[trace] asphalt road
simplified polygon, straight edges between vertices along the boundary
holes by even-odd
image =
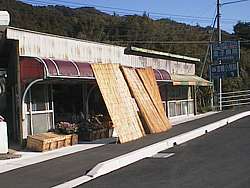
[[[40,163],[28,166],[0,174],[0,188],[11,188],[15,187],[24,188],[34,188],[32,187],[40,188],[51,187],[69,181],[85,174],[85,172],[92,168],[99,163],[127,153],[146,146],[160,141],[208,124],[233,115],[250,109],[250,107],[246,107],[235,110],[226,111],[212,115],[199,119],[174,126],[170,131],[157,134],[152,134],[140,139],[130,142],[123,144],[111,144],[96,148],[53,159]],[[90,184],[86,184],[85,186],[100,187]],[[105,187],[114,187],[104,183]],[[119,173],[123,171],[118,171],[114,173]],[[122,179],[123,182],[128,180]],[[96,183],[102,179],[101,177]],[[137,163],[141,165],[141,162]],[[125,184],[124,187],[128,187]],[[109,177],[110,175],[106,176]]]
[[[82,188],[110,188],[114,187],[125,188],[131,187],[142,188],[190,188],[243,188],[250,188],[250,117],[248,117],[237,121],[227,126],[212,132],[206,135],[188,142],[184,144],[165,151],[167,153],[175,153],[173,157],[157,159],[153,158],[148,158],[109,174],[96,179],[80,186]]]

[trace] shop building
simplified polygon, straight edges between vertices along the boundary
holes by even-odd
[[[56,123],[60,121],[76,121],[80,118],[87,118],[92,114],[107,114],[107,110],[96,82],[91,63],[117,63],[126,66],[138,68],[143,67],[152,67],[159,87],[163,103],[168,117],[195,115],[196,111],[196,101],[195,90],[196,86],[203,86],[210,87],[212,83],[195,75],[195,63],[199,62],[199,59],[133,47],[128,48],[106,44],[41,33],[12,27],[9,27],[2,32],[0,43],[0,70],[1,88],[0,93],[1,109],[8,122],[8,129],[10,137],[16,141],[26,139],[28,135],[44,132],[55,128]]]

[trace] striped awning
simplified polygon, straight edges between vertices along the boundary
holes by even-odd
[[[160,69],[153,69],[155,76],[156,80],[159,81],[164,81],[168,82],[172,80],[171,79],[170,75],[166,70]]]
[[[79,62],[67,60],[60,60],[48,58],[30,57],[21,57],[20,60],[20,70],[21,80],[22,84],[29,83],[34,80],[43,78],[44,79],[60,78],[89,79],[95,79],[95,76],[91,67],[91,64],[87,62]],[[171,81],[171,79],[170,75],[166,70],[160,69],[153,69],[157,81]]]
[[[191,85],[204,86],[212,86],[212,82],[211,82],[200,77],[196,75],[183,75],[171,74],[171,79],[173,83],[173,85],[189,85],[193,86]]]
[[[28,57],[21,57],[20,60],[20,72],[21,82],[24,83],[29,83],[34,80],[44,78],[42,79],[61,78],[69,78],[90,79],[95,79],[93,71],[90,64],[86,62],[78,62],[66,60],[57,60],[48,58]]]

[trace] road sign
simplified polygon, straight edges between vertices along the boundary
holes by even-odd
[[[224,41],[220,43],[213,43],[212,46],[212,50],[211,54],[212,60],[214,63],[219,63],[221,60],[221,63],[238,62],[240,58],[240,46],[239,41]]]
[[[212,79],[216,79],[230,77],[238,77],[239,75],[239,69],[238,62],[234,63],[230,63],[214,64],[210,65],[210,75]]]

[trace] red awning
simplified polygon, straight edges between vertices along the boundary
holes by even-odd
[[[157,81],[171,81],[171,79],[170,75],[166,70],[160,69],[153,69],[154,71],[155,76]]]
[[[90,79],[94,79],[94,74],[91,67],[90,63],[61,60],[56,60],[47,58],[27,57],[21,57],[20,60],[20,68],[21,82],[26,83],[28,83],[34,80],[41,78],[69,78]]]
[[[20,69],[21,83],[24,84],[32,82],[34,80],[40,79],[59,78],[68,78],[89,79],[95,79],[95,77],[92,69],[90,63],[65,60],[57,60],[48,58],[28,57],[21,57],[20,60]],[[160,69],[154,69],[155,76],[157,81],[171,81],[171,78],[169,74],[166,70]]]

